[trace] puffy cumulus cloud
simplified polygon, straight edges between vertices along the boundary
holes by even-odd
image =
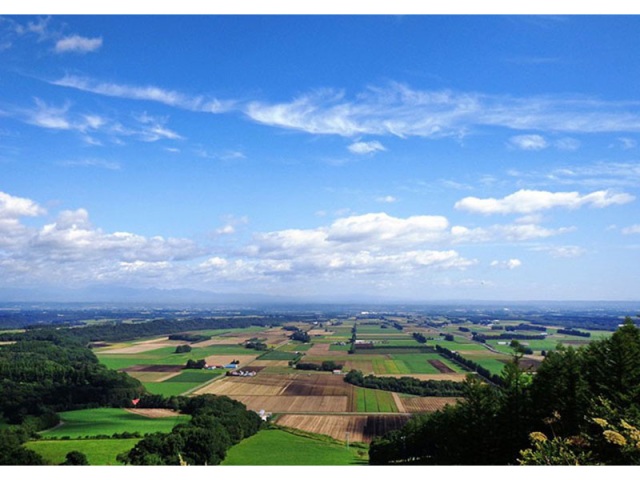
[[[378,141],[372,141],[368,142],[355,142],[347,147],[350,152],[361,155],[374,153],[380,151],[384,151],[387,149]]]
[[[446,242],[450,235],[448,219],[438,216],[417,216],[405,218],[393,217],[385,213],[372,213],[339,218],[329,225],[313,229],[291,229],[255,234],[251,244],[240,250],[240,258],[212,257],[199,265],[200,273],[230,279],[265,278],[282,279],[347,276],[388,275],[411,275],[420,271],[431,270],[465,269],[476,264],[475,260],[465,258],[454,250],[436,247]]]
[[[158,236],[148,238],[143,236],[127,232],[106,233],[90,224],[88,213],[84,208],[73,211],[62,211],[55,223],[45,225],[31,240],[31,246],[34,251],[44,252],[49,256],[58,260],[71,261],[96,260],[133,262],[137,260],[150,261],[177,260],[191,258],[200,254],[199,248],[190,240],[182,239],[165,238]]]
[[[102,45],[103,41],[102,37],[92,38],[83,37],[79,35],[71,35],[57,40],[55,47],[55,53],[65,53],[69,52],[78,53],[86,53],[98,50]]]
[[[23,224],[20,219],[23,217],[34,217],[46,214],[45,209],[30,199],[10,195],[0,191],[0,248],[15,248],[28,242],[32,234],[32,229]]]
[[[529,135],[522,135],[514,136],[509,139],[509,146],[523,150],[541,150],[547,148],[549,145],[545,139],[545,138],[540,135],[534,134]]]
[[[26,198],[14,196],[8,194],[0,191],[0,219],[16,219],[22,217],[28,216],[30,217],[42,215],[46,213],[45,209],[40,206],[32,200]]]
[[[356,242],[365,242],[369,244],[383,243],[417,244],[440,241],[448,230],[449,222],[444,216],[412,216],[404,219],[390,216],[385,213],[372,213],[363,215],[338,219],[330,227],[328,231],[327,240],[333,242],[347,243]]]
[[[219,236],[213,238],[220,241],[204,247],[188,239],[144,236],[129,232],[106,232],[92,224],[89,213],[83,208],[60,211],[55,220],[44,222],[40,227],[26,226],[22,217],[43,216],[46,210],[31,200],[0,193],[0,284],[41,283],[61,282],[69,286],[94,283],[209,288],[222,287],[226,289],[249,284],[255,289],[282,288],[287,285],[306,285],[309,289],[316,280],[334,288],[349,285],[365,285],[383,282],[396,285],[412,285],[416,282],[435,281],[449,271],[463,271],[478,265],[477,259],[468,258],[456,249],[455,245],[495,242],[518,242],[547,238],[567,232],[571,229],[549,229],[537,224],[512,224],[470,228],[460,225],[451,226],[446,217],[434,215],[395,217],[383,212],[343,216],[316,228],[290,229],[257,233],[244,245],[228,244]],[[244,218],[227,217],[223,233],[232,233],[225,228],[245,222]],[[514,258],[510,263],[498,264],[506,268],[515,268],[517,263]]]
[[[494,268],[512,270],[517,268],[521,266],[522,262],[518,259],[508,259],[510,260],[501,261],[495,260],[490,263],[490,266]]]
[[[179,265],[202,255],[202,249],[191,240],[185,239],[143,236],[127,232],[107,233],[93,226],[85,209],[60,211],[55,221],[39,227],[28,226],[22,222],[22,217],[42,216],[47,212],[34,201],[0,192],[0,271],[3,283],[20,282],[30,283],[37,282],[49,283],[61,282],[68,286],[76,283],[126,279],[129,274],[130,278],[162,276],[162,272],[180,269]]]
[[[577,192],[554,192],[535,190],[520,190],[501,199],[489,198],[466,197],[456,203],[454,208],[487,215],[494,214],[527,214],[553,208],[559,208],[576,209],[586,205],[596,208],[601,208],[628,203],[636,199],[633,195],[622,193],[615,193],[609,190],[602,190],[583,195]]]

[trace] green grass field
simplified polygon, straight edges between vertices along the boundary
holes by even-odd
[[[256,466],[265,465],[280,466],[339,466],[361,464],[366,464],[366,451],[355,447],[348,448],[340,443],[322,439],[318,436],[302,436],[278,429],[267,429],[259,432],[255,435],[246,439],[228,451],[227,456],[222,465],[233,465]]]
[[[106,435],[128,432],[138,432],[142,434],[157,432],[169,432],[176,424],[187,422],[191,417],[184,415],[153,419],[130,413],[122,409],[114,408],[99,408],[64,412],[59,413],[63,424],[55,428],[40,433],[46,439],[66,437],[79,438],[87,436]]]
[[[176,396],[184,394],[187,392],[200,386],[204,382],[162,382],[158,383],[150,382],[146,382],[143,384],[149,393],[166,396]]]
[[[204,347],[198,347],[195,343],[191,352],[179,354],[175,354],[175,347],[164,347],[149,351],[135,354],[107,354],[96,352],[100,362],[112,369],[121,369],[137,365],[185,365],[189,359],[196,360],[215,355],[257,355],[259,352],[237,345],[215,345]]]
[[[293,360],[297,356],[295,353],[283,351],[275,350],[266,353],[260,357],[260,360]]]
[[[397,407],[391,393],[386,391],[380,390],[357,387],[355,387],[356,403],[358,412],[374,413],[387,412],[398,412]]]
[[[77,440],[42,440],[25,443],[25,447],[29,448],[42,456],[49,465],[58,465],[65,461],[67,452],[75,451],[79,451],[85,454],[90,465],[97,466],[123,465],[116,461],[116,455],[130,450],[140,441],[139,437],[134,439],[103,439],[99,440],[95,439]]]

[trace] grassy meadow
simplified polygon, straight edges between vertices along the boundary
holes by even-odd
[[[227,456],[221,465],[266,466],[337,466],[366,464],[366,449],[351,446],[347,448],[345,444],[317,435],[300,435],[278,429],[265,429],[228,450]]]

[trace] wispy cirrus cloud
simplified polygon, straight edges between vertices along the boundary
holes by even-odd
[[[173,90],[169,90],[154,86],[137,86],[106,82],[102,82],[87,78],[71,75],[66,75],[60,79],[51,81],[51,84],[89,92],[106,96],[156,102],[182,109],[210,113],[221,113],[232,109],[235,102],[231,100],[222,100],[200,96],[192,96]]]
[[[329,134],[350,137],[361,135],[391,135],[399,137],[417,136],[431,138],[466,136],[472,130],[485,127],[500,127],[518,131],[528,130],[564,133],[639,132],[640,128],[640,114],[636,114],[638,102],[609,102],[586,97],[547,96],[518,97],[446,90],[434,91],[416,90],[397,82],[383,87],[371,87],[351,97],[342,91],[330,89],[319,90],[300,95],[288,102],[274,103],[263,101],[250,102],[243,108],[246,115],[257,123],[316,134]],[[540,138],[531,138],[531,142],[522,144],[536,147],[541,145]]]
[[[601,208],[628,203],[634,200],[635,196],[625,193],[617,193],[607,190],[597,191],[583,195],[577,192],[554,192],[534,190],[520,190],[501,199],[489,198],[466,197],[456,203],[455,208],[461,210],[488,215],[493,214],[527,214],[553,208],[577,209],[583,206],[590,206],[596,208]]]
[[[627,162],[600,161],[589,164],[566,165],[546,170],[533,170],[523,171],[512,169],[507,172],[510,177],[520,183],[528,186],[569,185],[576,185],[586,188],[594,188],[601,189],[630,187],[635,189],[640,181],[640,162],[627,161]]]
[[[164,139],[173,140],[184,139],[181,135],[166,126],[168,121],[167,117],[152,116],[145,113],[130,116],[124,119],[125,123],[93,113],[79,113],[72,111],[71,103],[67,102],[61,106],[52,105],[38,98],[34,98],[34,107],[17,109],[8,115],[17,117],[24,122],[31,125],[47,129],[79,132],[87,145],[101,146],[102,142],[94,136],[101,135],[116,139],[123,137],[135,138],[147,142],[153,142]]]
[[[84,158],[86,159],[72,160],[67,160],[59,162],[58,161],[58,165],[65,167],[77,167],[100,168],[110,170],[120,170],[121,168],[120,163],[107,160],[100,159],[94,158]]]

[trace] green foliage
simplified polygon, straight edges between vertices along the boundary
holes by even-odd
[[[188,369],[201,369],[205,368],[206,364],[206,360],[202,359],[197,360],[189,359],[186,364],[185,368]]]
[[[192,347],[188,345],[180,345],[176,347],[175,352],[176,353],[180,354],[183,353],[187,353],[192,351]]]
[[[131,399],[138,397],[143,391],[141,383],[125,374],[110,370],[100,364],[92,351],[64,332],[44,330],[26,332],[22,339],[11,345],[7,345],[0,349],[0,411],[10,423],[20,423],[31,416],[42,417],[54,411],[60,411],[99,405],[126,406],[130,405]]]
[[[299,330],[291,334],[289,338],[296,341],[300,341],[301,342],[306,343],[310,342],[310,337],[307,332],[306,332]]]
[[[118,460],[125,464],[138,465],[179,465],[183,463],[191,465],[217,465],[223,460],[229,447],[254,434],[261,428],[262,420],[255,412],[247,411],[243,404],[227,397],[219,397],[211,395],[201,395],[180,400],[182,412],[192,415],[191,422],[176,426],[169,434],[155,434],[147,436],[128,452],[118,456]]]
[[[88,459],[84,453],[75,450],[67,453],[65,460],[61,465],[67,465],[65,466],[76,465],[89,465]]]
[[[24,447],[22,444],[28,440],[32,433],[20,427],[8,427],[0,429],[0,465],[44,465],[45,461],[40,455]]]
[[[345,382],[361,387],[409,394],[413,395],[446,397],[459,396],[463,394],[465,388],[463,384],[459,382],[430,380],[422,381],[412,377],[403,377],[399,378],[391,377],[377,377],[373,375],[363,376],[362,372],[355,370],[351,370],[344,378]]]

